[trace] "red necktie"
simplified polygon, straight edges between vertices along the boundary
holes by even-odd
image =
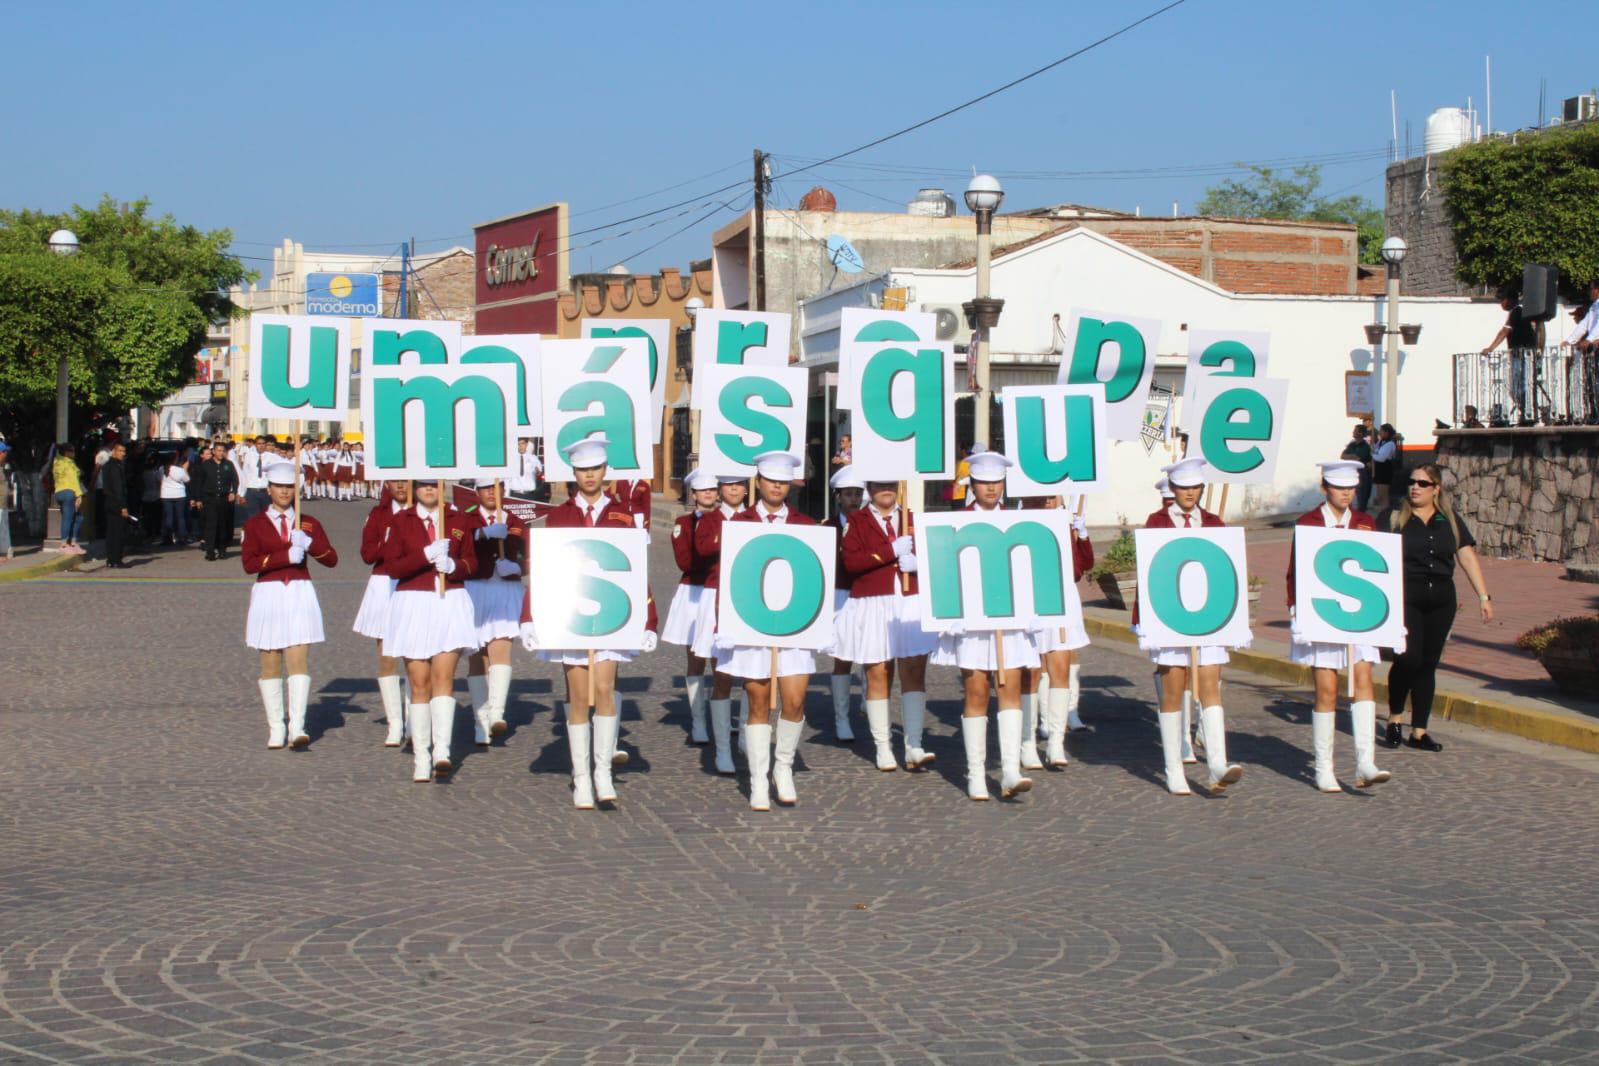
[[[883,519],[885,531],[888,537],[891,541],[896,539],[896,535],[891,515],[885,515]]]
[[[432,517],[429,516],[424,519],[426,531],[430,542],[436,539],[435,526]]]
[[[280,528],[280,534],[283,540],[287,543],[289,536],[286,514],[280,513],[278,517]]]
[[[778,516],[775,514],[768,514],[766,520],[770,523],[774,523]]]
[[[594,508],[584,508],[584,520],[586,526],[591,528],[595,526],[594,512]]]
[[[1191,528],[1192,524],[1190,515],[1186,512],[1182,514],[1185,528]]]

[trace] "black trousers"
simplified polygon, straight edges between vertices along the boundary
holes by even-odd
[[[127,522],[120,511],[107,510],[103,518],[105,529],[105,548],[107,565],[119,565],[123,562],[125,534]]]
[[[202,512],[203,548],[208,553],[223,553],[231,539],[231,529],[229,525],[229,505],[225,497],[215,497],[202,499]]]
[[[1436,686],[1436,671],[1457,611],[1456,590],[1452,579],[1434,578],[1429,581],[1407,579],[1404,587],[1405,599],[1406,651],[1395,656],[1388,678],[1390,715],[1402,715],[1408,696],[1412,711],[1412,728],[1425,731],[1430,717]]]

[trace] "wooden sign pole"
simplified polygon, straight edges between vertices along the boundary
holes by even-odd
[[[294,527],[297,532],[301,529],[301,484],[303,476],[301,465],[301,422],[297,419],[294,423],[295,443],[295,455],[294,462],[296,475],[295,484],[294,507]]]
[[[447,481],[441,479],[439,483],[439,499],[438,504],[439,520],[436,524],[437,534],[434,541],[447,536],[448,507],[447,494],[449,490]],[[441,571],[436,580],[438,594],[441,599],[445,597],[447,590],[447,578]]]

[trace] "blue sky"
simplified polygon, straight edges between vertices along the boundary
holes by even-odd
[[[929,183],[958,194],[973,166],[1002,175],[1009,209],[1067,200],[1159,214],[1190,210],[1206,186],[1226,176],[1203,168],[1242,161],[1324,158],[1324,191],[1381,197],[1391,88],[1419,153],[1426,115],[1437,106],[1484,102],[1484,55],[1493,56],[1493,126],[1503,131],[1536,123],[1540,77],[1548,79],[1548,110],[1599,82],[1593,49],[1570,46],[1573,4],[1191,0],[1136,31],[989,101],[850,160],[854,165],[783,174],[932,115],[1046,63],[1160,6],[1164,2],[866,4],[814,2],[799,4],[411,4],[8,4],[9,58],[0,68],[0,206],[60,209],[101,196],[146,197],[184,222],[233,230],[239,255],[263,258],[286,235],[318,249],[371,250],[415,236],[423,250],[469,241],[471,224],[557,199],[571,203],[574,232],[690,198],[690,204],[630,224],[573,236],[572,270],[604,269],[619,260],[642,272],[708,255],[710,231],[746,201],[749,184],[712,196],[715,187],[748,178],[754,147],[775,155],[776,204],[789,207],[814,183],[829,186],[844,209],[892,209]]]

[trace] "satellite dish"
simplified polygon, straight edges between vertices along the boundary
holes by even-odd
[[[852,274],[864,271],[865,267],[864,261],[854,247],[843,236],[833,235],[827,239],[828,257],[838,270]]]

